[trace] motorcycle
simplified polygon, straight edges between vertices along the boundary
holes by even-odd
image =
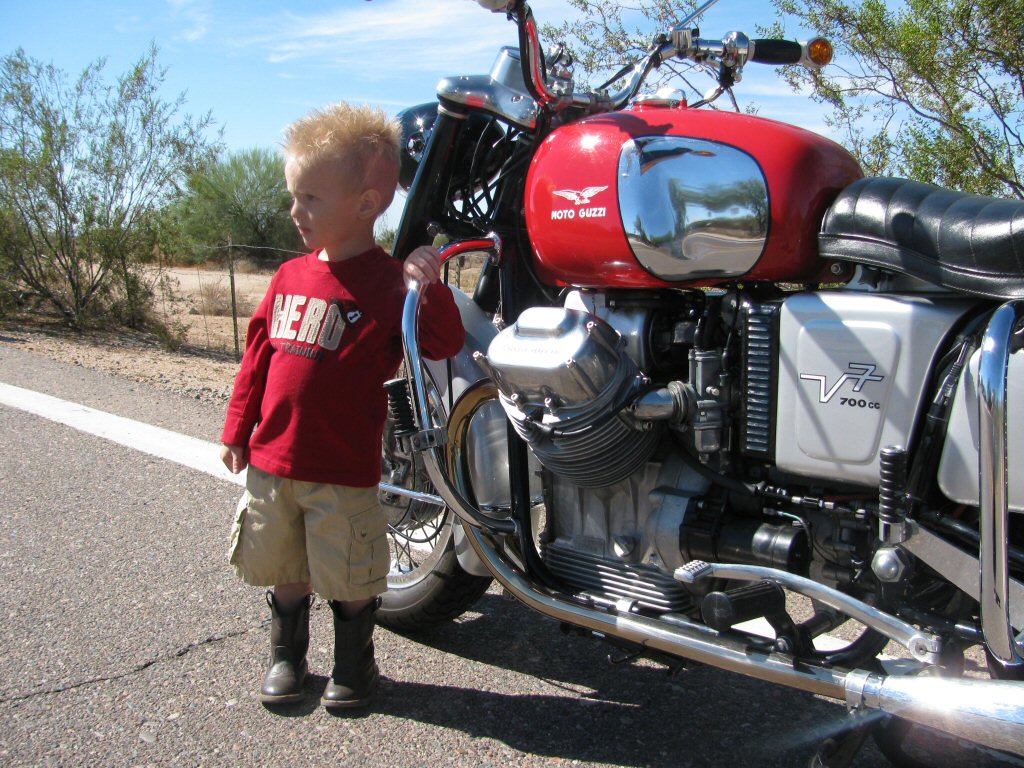
[[[403,111],[402,186],[409,192],[393,250],[398,258],[443,233],[445,260],[477,255],[484,263],[473,295],[456,292],[468,339],[462,353],[447,362],[423,361],[417,338],[420,286],[409,290],[403,320],[405,375],[388,384],[390,407],[379,494],[389,517],[393,564],[379,619],[386,627],[415,632],[460,615],[496,580],[513,597],[574,630],[662,660],[689,660],[846,702],[850,729],[816,754],[817,765],[847,765],[869,732],[897,764],[937,764],[912,752],[913,740],[1024,756],[1024,473],[1008,471],[1024,458],[1020,414],[1024,412],[1024,241],[1024,203],[978,197],[898,178],[864,178],[856,159],[832,141],[788,124],[706,106],[734,86],[747,63],[824,66],[832,56],[829,42],[753,39],[734,31],[720,40],[702,38],[692,23],[708,5],[655,39],[647,55],[595,91],[575,91],[569,56],[543,52],[532,11],[524,0],[476,0],[517,23],[520,46],[501,50],[490,74],[443,79],[434,102]],[[647,76],[672,58],[717,67],[717,88],[695,105],[673,92],[640,93]]]

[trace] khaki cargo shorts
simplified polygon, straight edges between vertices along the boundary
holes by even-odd
[[[231,537],[229,557],[236,574],[247,584],[258,586],[309,582],[323,599],[349,601],[371,598],[385,591],[390,562],[386,533],[386,519],[378,501],[376,487],[362,488],[290,480],[270,474],[250,465],[247,471],[246,490],[239,503]]]

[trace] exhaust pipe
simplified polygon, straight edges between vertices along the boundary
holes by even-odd
[[[626,612],[608,613],[574,602],[571,597],[540,589],[504,561],[478,529],[467,527],[468,541],[494,577],[520,601],[547,616],[611,637],[728,671],[845,701],[851,710],[866,709],[884,712],[990,748],[1024,756],[1024,682],[880,675],[860,670],[849,671],[796,664],[794,658],[785,654],[754,652],[744,640],[721,634],[701,624],[675,618],[671,624]]]
[[[882,676],[858,670],[846,674],[846,702],[851,709],[866,708],[882,711],[991,748],[1024,756],[1024,683],[960,678]]]

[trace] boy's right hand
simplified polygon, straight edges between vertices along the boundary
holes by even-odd
[[[220,453],[221,459],[224,464],[232,473],[237,474],[244,470],[248,463],[246,448],[241,446],[227,445],[222,445]]]
[[[419,246],[406,259],[404,263],[404,277],[407,287],[411,281],[416,281],[423,285],[427,285],[438,281],[441,275],[441,258],[437,249],[431,246]]]

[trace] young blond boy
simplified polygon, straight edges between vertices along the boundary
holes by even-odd
[[[221,457],[232,473],[249,469],[232,534],[230,561],[246,584],[274,587],[266,596],[271,609],[271,661],[259,696],[268,705],[302,699],[309,639],[309,612],[314,591],[330,602],[335,628],[334,667],[321,701],[328,709],[367,705],[379,681],[372,640],[374,618],[389,567],[385,516],[377,501],[382,435],[387,409],[383,382],[395,374],[402,357],[400,323],[407,280],[428,284],[419,338],[425,354],[439,360],[460,350],[465,337],[451,291],[439,281],[439,255],[433,248],[419,247],[401,264],[374,243],[374,222],[393,200],[398,176],[400,129],[382,111],[340,103],[308,115],[286,129],[285,176],[293,200],[291,214],[309,254],[282,264],[249,326],[246,348],[227,413]]]

